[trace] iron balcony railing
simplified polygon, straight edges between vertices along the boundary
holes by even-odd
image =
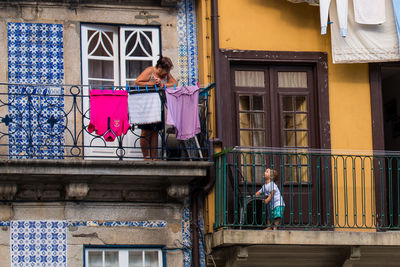
[[[142,159],[140,143],[141,135],[136,125],[132,125],[127,134],[117,137],[114,142],[106,142],[103,136],[99,136],[94,133],[89,133],[88,128],[90,120],[90,99],[89,94],[90,86],[78,85],[44,85],[0,83],[0,158],[7,159],[65,159],[69,158],[82,159],[116,159],[120,160],[135,159]],[[210,160],[210,151],[209,138],[210,132],[209,113],[209,98],[215,83],[200,89],[199,96],[199,117],[202,131],[193,138],[184,141],[176,140],[174,128],[165,124],[165,97],[161,97],[162,107],[162,129],[159,133],[159,144],[157,148],[157,158],[172,160]],[[110,87],[103,90],[126,90],[130,93],[133,89],[137,93],[146,93],[150,91],[158,91],[161,95],[165,94],[162,89],[148,88]]]
[[[281,193],[285,206],[284,213],[279,223],[278,229],[297,229],[308,230],[341,228],[352,229],[363,229],[372,231],[389,229],[394,230],[400,229],[400,153],[377,152],[365,153],[334,153],[330,151],[268,148],[248,148],[238,147],[215,155],[216,178],[215,213],[215,229],[222,228],[228,228],[250,229],[271,227],[273,219],[271,210],[273,207],[266,205],[264,201],[267,196],[255,196],[257,192],[265,182],[264,177],[265,168],[276,170],[278,174],[274,181]]]

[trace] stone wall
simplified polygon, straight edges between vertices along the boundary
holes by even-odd
[[[11,254],[10,245],[11,223],[18,220],[29,221],[56,221],[66,222],[66,251],[68,267],[83,266],[83,245],[90,245],[163,245],[169,248],[175,248],[182,243],[182,205],[178,204],[130,204],[122,203],[118,204],[104,203],[85,203],[59,202],[57,203],[17,203],[10,205],[4,204],[0,205],[0,218],[2,226],[0,230],[0,266],[11,266]],[[166,251],[166,266],[182,266],[182,250]]]

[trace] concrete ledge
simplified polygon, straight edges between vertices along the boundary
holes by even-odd
[[[6,160],[0,162],[0,175],[66,175],[70,176],[75,175],[83,176],[87,175],[118,176],[156,176],[161,177],[170,176],[174,177],[179,176],[201,177],[206,176],[206,170],[214,164],[212,162],[194,161],[128,161],[106,160]]]
[[[254,230],[220,230],[212,234],[211,244],[213,248],[228,246],[253,245],[301,245],[332,246],[400,246],[400,232],[390,231],[392,232],[349,232],[327,231],[288,231],[282,230],[276,231]]]
[[[11,197],[2,197],[6,200],[11,201],[67,201],[71,200],[90,201],[120,201],[143,202],[173,202],[180,201],[189,191],[191,185],[206,179],[208,171],[213,164],[212,162],[192,161],[129,161],[97,160],[5,160],[0,162],[0,185],[15,185],[16,191]],[[182,192],[178,191],[168,196],[167,191],[172,188],[185,188]],[[71,185],[84,185],[79,188],[71,187]]]

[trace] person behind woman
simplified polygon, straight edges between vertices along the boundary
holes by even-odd
[[[174,86],[177,83],[173,76],[169,73],[173,67],[173,64],[170,58],[161,56],[160,57],[155,66],[148,67],[138,76],[135,82],[135,85],[140,86],[156,86],[161,88]],[[145,159],[151,157],[149,158],[155,159],[157,155],[158,139],[158,133],[162,128],[162,122],[148,124],[138,125],[141,130],[141,134],[140,143],[143,155]]]

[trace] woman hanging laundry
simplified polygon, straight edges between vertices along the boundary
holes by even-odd
[[[142,100],[146,102],[144,106],[154,109],[149,111],[142,110],[143,113],[146,113],[146,120],[139,123],[136,123],[141,130],[141,134],[140,143],[143,156],[146,159],[154,159],[157,157],[158,137],[158,132],[162,129],[161,116],[155,119],[151,112],[157,113],[159,112],[154,110],[161,106],[161,102],[159,102],[159,97],[157,92],[152,94],[142,94]],[[137,78],[135,82],[136,86],[156,86],[160,88],[175,86],[177,83],[173,76],[171,75],[170,71],[173,67],[171,59],[167,57],[160,56],[160,57],[155,66],[146,68]]]

